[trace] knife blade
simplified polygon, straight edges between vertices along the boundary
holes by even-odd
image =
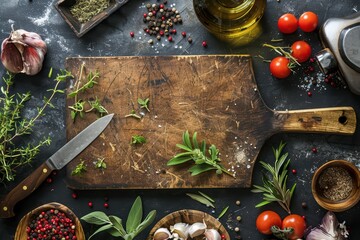
[[[0,218],[7,218],[15,216],[13,209],[16,204],[17,203],[29,195],[40,186],[43,181],[50,175],[53,170],[59,170],[72,160],[97,138],[110,122],[114,114],[109,114],[97,120],[84,129],[56,152],[46,161],[42,164],[20,183],[6,195],[4,199],[0,203]]]

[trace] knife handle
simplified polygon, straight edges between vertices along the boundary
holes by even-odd
[[[29,195],[40,186],[43,181],[51,174],[52,170],[46,162],[41,165],[20,183],[6,195],[4,199],[1,200],[0,205],[0,218],[9,218],[15,216],[14,210],[14,206],[20,201]]]

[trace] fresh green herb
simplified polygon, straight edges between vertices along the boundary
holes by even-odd
[[[131,143],[134,144],[139,144],[146,143],[146,141],[145,137],[144,137],[140,135],[134,135],[133,134]]]
[[[207,154],[206,150],[207,146],[205,141],[202,141],[200,145],[197,140],[197,133],[195,132],[192,137],[192,140],[190,140],[189,132],[185,131],[182,138],[183,140],[183,144],[177,144],[176,146],[185,151],[178,154],[168,161],[167,165],[170,166],[177,165],[193,160],[195,165],[189,169],[190,174],[193,176],[212,170],[216,170],[216,174],[222,174],[223,172],[233,177],[235,176],[228,171],[220,164],[220,160],[218,156],[219,152],[215,145],[211,145],[208,150],[209,156]]]
[[[52,78],[53,68],[51,66],[49,73],[48,74],[48,78]]]
[[[37,108],[36,113],[34,116],[28,119],[23,118],[22,111],[25,107],[25,103],[31,99],[31,95],[29,92],[21,94],[11,94],[11,87],[14,82],[14,74],[9,73],[4,77],[2,77],[5,85],[1,87],[0,98],[0,121],[1,125],[0,130],[0,182],[5,181],[13,181],[15,177],[15,173],[18,168],[31,163],[32,161],[39,152],[42,146],[51,144],[50,138],[45,138],[36,144],[29,144],[22,146],[18,144],[21,138],[32,133],[32,129],[35,124],[44,114],[46,108],[49,107],[53,108],[54,106],[51,102],[56,94],[65,92],[62,90],[58,89],[61,82],[64,82],[67,78],[72,77],[71,73],[66,71],[60,70],[60,72],[55,79],[55,85],[53,89],[46,90],[51,93],[49,97],[44,97],[42,106]]]
[[[294,183],[291,189],[287,189],[287,168],[290,162],[290,158],[287,161],[288,153],[283,154],[281,155],[283,149],[286,144],[281,142],[278,148],[273,150],[275,156],[275,160],[274,167],[267,163],[260,161],[260,163],[265,170],[267,170],[268,174],[263,174],[263,186],[256,185],[252,186],[255,188],[251,192],[258,193],[263,193],[263,201],[256,205],[256,207],[260,207],[268,204],[272,202],[278,202],[282,208],[290,214],[291,212],[290,207],[291,199],[293,195],[296,185],[296,183]]]
[[[101,169],[106,169],[107,165],[106,166],[105,159],[103,158],[98,158],[96,162],[95,163],[95,167]]]
[[[110,215],[108,216],[104,213],[100,211],[95,211],[88,214],[82,217],[81,219],[88,223],[93,224],[100,226],[89,238],[90,239],[96,234],[102,232],[106,232],[110,234],[115,237],[120,237],[126,240],[132,240],[142,231],[146,228],[154,221],[156,214],[156,210],[152,210],[142,222],[143,215],[143,211],[141,198],[137,197],[132,206],[129,212],[127,219],[125,229],[122,223],[122,219],[116,216]]]
[[[76,175],[82,175],[85,171],[86,173],[86,166],[84,162],[85,161],[81,161],[78,165],[77,164],[75,168],[71,173],[71,175],[75,176]]]
[[[198,194],[188,193],[185,194],[190,197],[194,200],[199,202],[200,203],[206,205],[204,206],[215,208],[214,204],[213,203],[214,201],[212,200],[211,202],[208,198]]]
[[[223,216],[224,216],[227,211],[228,211],[229,207],[230,206],[228,206],[224,208],[217,218],[218,220]]]
[[[213,203],[216,201],[214,200],[209,196],[206,194],[202,192],[198,191],[198,193],[207,199],[211,202]]]
[[[91,101],[90,99],[88,102],[91,107],[90,109],[85,112],[87,112],[96,111],[100,116],[101,117],[108,114],[108,112],[104,106],[102,105],[101,104],[98,98],[96,96],[95,100]]]
[[[148,107],[149,99],[149,98],[144,99],[138,98],[138,103],[140,106],[140,108],[145,108],[149,113],[150,111]]]
[[[289,59],[289,68],[291,69],[296,65],[300,66],[301,65],[298,61],[294,56],[292,56],[291,52],[286,49],[291,49],[291,47],[286,47],[274,46],[270,44],[266,44],[266,43],[262,46],[270,48],[280,55],[285,57]]]
[[[131,117],[139,119],[140,119],[142,118],[138,115],[137,115],[135,110],[132,110],[129,114],[125,115],[126,118]]]
[[[94,111],[98,113],[100,117],[101,117],[109,113],[105,108],[105,107],[101,105],[100,101],[96,96],[94,100],[90,100],[86,101],[82,99],[79,99],[79,94],[84,92],[94,87],[95,84],[97,84],[96,80],[100,77],[99,71],[91,72],[86,76],[86,81],[83,85],[81,82],[83,77],[84,68],[85,64],[82,64],[80,70],[79,78],[77,80],[74,85],[75,86],[75,90],[69,93],[68,96],[70,98],[74,98],[74,104],[67,107],[71,110],[71,118],[75,121],[76,117],[79,116],[83,118],[85,113]]]
[[[110,0],[77,0],[74,5],[71,6],[70,11],[73,16],[81,23],[84,23],[88,21],[93,17],[109,7],[110,3]]]

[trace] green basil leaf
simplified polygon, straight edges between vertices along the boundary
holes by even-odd
[[[80,218],[83,220],[87,222],[87,223],[99,225],[107,224],[111,223],[111,222],[109,218],[104,212],[98,211],[94,211]]]
[[[211,202],[206,198],[202,196],[197,194],[188,193],[185,195],[187,195],[193,199],[194,200],[200,202],[200,203],[210,207],[215,208],[215,207],[212,202]]]
[[[138,196],[134,202],[129,212],[126,224],[126,232],[129,233],[133,232],[140,223],[143,215],[142,206],[142,202],[140,197]]]
[[[175,157],[171,159],[167,162],[167,166],[171,166],[181,164],[189,161],[193,159],[192,158],[191,156],[184,156],[182,157]]]
[[[199,164],[201,165],[196,165],[192,167],[188,170],[191,174],[193,176],[200,174],[204,172],[216,169],[216,168],[210,165],[204,164]]]
[[[118,235],[122,237],[126,234],[126,232],[122,225],[122,221],[119,217],[111,215],[110,214],[109,219],[113,225],[113,228],[117,230],[116,231],[120,234]],[[112,235],[114,236],[113,233]]]
[[[95,231],[89,238],[89,240],[95,235],[101,232],[107,231],[107,230],[112,228],[112,224],[110,223],[111,224],[107,224],[103,226],[102,226]]]
[[[192,139],[193,145],[195,149],[199,148],[198,142],[197,139],[197,132],[194,132]]]

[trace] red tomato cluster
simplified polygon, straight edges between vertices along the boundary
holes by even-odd
[[[256,227],[260,233],[267,235],[281,233],[285,234],[286,238],[290,240],[295,240],[303,237],[304,233],[306,229],[306,224],[304,218],[299,215],[295,214],[291,214],[287,216],[282,220],[280,216],[276,212],[267,210],[263,212],[257,217],[256,222]]]
[[[310,12],[305,12],[300,16],[299,21],[293,14],[289,13],[283,14],[278,20],[278,25],[279,31],[285,34],[290,34],[295,32],[298,27],[305,32],[310,32],[314,31],[317,27],[318,23],[318,17],[315,13],[308,11]],[[294,65],[288,57],[284,56],[280,56],[273,59],[270,64],[270,71],[273,76],[277,78],[284,78],[288,77],[291,73],[291,69]],[[295,58],[298,63],[303,63],[310,59],[312,50],[309,44],[302,40],[292,43],[290,55]]]
[[[274,58],[270,63],[270,71],[273,76],[280,79],[288,77],[291,73],[291,65],[293,65],[288,58],[283,56],[281,56]],[[298,63],[302,63],[308,61],[311,56],[312,50],[310,46],[307,42],[300,40],[295,42],[294,42],[291,47],[291,55],[296,59]]]
[[[285,34],[289,34],[293,33],[297,30],[298,26],[302,31],[306,32],[310,32],[314,31],[317,27],[318,23],[318,16],[314,13],[310,11],[306,12],[305,12],[299,17],[299,21],[292,13],[287,13],[281,16],[278,20],[278,25],[279,31]]]

